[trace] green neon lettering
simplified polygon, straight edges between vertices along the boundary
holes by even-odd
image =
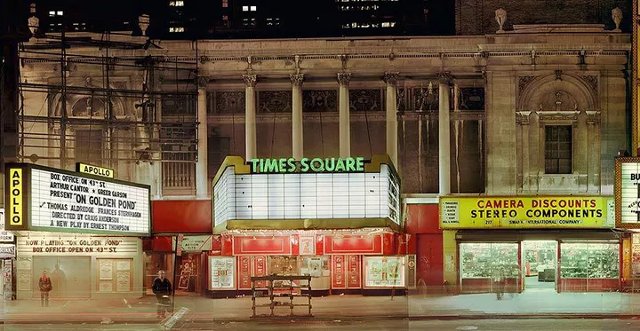
[[[256,173],[258,172],[258,163],[262,160],[258,159],[253,159],[249,160],[249,162],[251,165],[251,172]]]
[[[364,167],[364,158],[362,157],[357,157],[356,160],[356,167],[355,171],[361,172],[365,170]]]
[[[308,172],[309,168],[309,159],[307,158],[303,158],[300,162],[300,172]]]
[[[335,170],[333,171],[338,172],[344,172],[346,168],[345,169],[345,164],[344,159],[340,158],[338,158],[336,163]]]
[[[346,161],[346,171],[349,172],[354,172],[356,171],[355,166],[355,160],[352,158],[347,158]]]
[[[326,158],[325,161],[324,170],[328,172],[331,172],[335,170],[336,164],[336,159],[334,158]]]
[[[287,163],[287,159],[283,158],[282,158],[278,160],[279,166],[277,173],[282,173],[286,172]]]
[[[295,159],[291,158],[290,157],[287,161],[287,163],[288,167],[286,171],[292,173],[290,172],[295,172],[296,168],[296,166]]]
[[[323,163],[322,159],[318,158],[315,158],[310,161],[311,170],[315,172],[320,172],[324,171]]]
[[[261,172],[273,173],[277,172],[278,168],[278,161],[275,159],[267,159],[265,160],[264,161],[264,168]]]

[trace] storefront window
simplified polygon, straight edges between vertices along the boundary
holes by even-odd
[[[269,256],[269,271],[271,274],[284,275],[298,275],[299,271],[298,260],[296,256]]]
[[[401,287],[405,286],[405,268],[404,257],[390,256],[383,256],[379,257],[364,257],[365,269],[365,281],[366,287]]]
[[[462,278],[491,278],[496,270],[501,270],[505,276],[517,276],[518,270],[518,243],[460,243],[461,272]]]
[[[609,243],[561,243],[561,277],[566,278],[619,278],[619,244]]]

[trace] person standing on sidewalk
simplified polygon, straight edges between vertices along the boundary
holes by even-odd
[[[167,311],[170,313],[170,297],[172,289],[170,281],[165,277],[166,274],[164,270],[160,270],[158,273],[158,277],[154,280],[152,287],[153,292],[156,296],[157,300],[157,318],[164,318]]]
[[[49,293],[52,289],[52,286],[50,277],[48,277],[46,269],[45,271],[44,269],[41,276],[39,279],[39,289],[41,293],[41,306],[48,306],[49,302]]]

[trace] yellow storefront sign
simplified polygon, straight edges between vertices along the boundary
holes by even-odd
[[[482,228],[613,228],[615,223],[614,204],[614,197],[590,196],[545,196],[523,197],[492,196],[488,197],[440,197],[440,224],[442,229]]]

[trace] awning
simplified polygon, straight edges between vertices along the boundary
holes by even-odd
[[[401,230],[399,225],[388,218],[372,218],[352,219],[354,218],[344,219],[337,218],[335,219],[314,219],[254,220],[231,220],[217,225],[214,229],[214,233],[218,234],[230,230],[315,230],[338,229],[380,228],[387,227],[396,232]]]

